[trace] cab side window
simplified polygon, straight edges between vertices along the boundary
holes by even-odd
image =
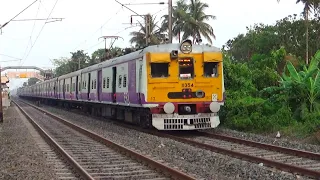
[[[206,77],[218,77],[218,64],[220,63],[216,62],[205,62],[203,67],[204,72],[203,76]]]
[[[169,75],[169,63],[150,63],[151,69],[151,76],[154,78],[164,77],[168,77]]]

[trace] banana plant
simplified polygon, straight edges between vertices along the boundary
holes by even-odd
[[[313,111],[319,111],[318,105],[319,107],[319,105],[318,101],[320,97],[320,70],[318,66],[319,65],[320,57],[320,51],[318,51],[314,57],[312,59],[309,65],[308,66],[304,66],[302,71],[298,72],[291,62],[289,61],[286,67],[288,71],[288,75],[285,74],[285,71],[282,75],[280,83],[286,89],[296,98],[307,100],[308,107],[310,112]]]

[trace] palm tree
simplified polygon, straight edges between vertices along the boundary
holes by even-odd
[[[209,41],[210,44],[212,44],[212,36],[215,40],[215,36],[213,32],[213,28],[208,23],[204,22],[211,19],[216,19],[216,17],[212,15],[208,15],[204,13],[205,9],[209,7],[207,3],[203,3],[199,0],[190,0],[190,3],[188,3],[184,0],[179,0],[176,5],[173,9],[173,35],[175,36],[180,35],[180,32],[183,32],[183,36],[182,39],[185,39],[191,36],[193,39],[193,43],[198,38],[202,36]],[[168,29],[168,15],[165,15],[162,24],[162,31]],[[180,41],[180,36],[179,39]]]
[[[296,3],[297,4],[301,2],[304,4],[304,8],[302,13],[303,13],[305,19],[306,27],[306,64],[308,64],[309,55],[309,42],[308,44],[309,36],[309,14],[311,11],[312,10],[315,12],[319,12],[320,6],[320,0],[297,0]],[[279,2],[280,2],[280,0],[276,0]]]
[[[151,31],[150,37],[150,41],[149,45],[161,44],[160,43],[163,39],[164,41],[165,36],[157,26],[157,24],[155,21],[155,17],[153,17],[150,14],[151,18],[150,33]],[[146,46],[146,29],[145,25],[139,22],[140,30],[131,32],[130,35],[133,37],[130,39],[130,43],[135,43],[137,47],[138,46],[142,46],[142,47]]]
[[[182,30],[182,26],[184,23],[184,19],[186,19],[188,15],[187,13],[188,9],[188,5],[185,2],[185,0],[180,0],[176,2],[176,6],[173,7],[172,16],[173,31],[172,29],[173,36],[177,37],[180,43],[181,38],[180,35]],[[163,32],[168,30],[168,15],[165,15],[161,18],[164,18],[162,22],[161,29],[162,33]]]

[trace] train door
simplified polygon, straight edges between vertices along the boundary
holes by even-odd
[[[138,77],[135,78],[138,79],[138,96],[139,104],[142,104],[141,97],[141,93],[142,77],[142,71],[143,63],[142,59],[140,59],[137,64],[138,68]]]
[[[57,89],[57,87],[56,89],[57,83],[55,81],[54,84],[53,90],[54,92],[53,91],[54,97],[55,98],[57,98],[57,94],[56,96],[57,92],[56,94]]]
[[[79,82],[79,76],[76,76],[76,80],[75,85],[76,86],[75,89],[76,98],[78,101],[78,96],[80,88],[79,87],[80,83]]]
[[[90,96],[91,82],[91,73],[88,73],[88,79],[87,86],[88,84],[87,88],[88,86],[87,99],[90,100]]]
[[[82,74],[78,76],[78,99],[82,99],[82,90],[84,86],[82,82]]]
[[[62,88],[63,92],[63,99],[65,99],[66,87],[65,83],[65,79],[63,79],[63,90]]]
[[[72,79],[73,79],[71,76],[70,81],[69,88],[69,92],[68,92],[70,95],[70,99],[72,99],[73,95],[73,90],[74,92],[73,87],[73,83]]]
[[[98,101],[101,101],[102,95],[102,69],[98,70],[98,84],[97,86],[98,90],[97,88]]]
[[[116,101],[116,82],[117,68],[116,67],[112,67],[112,97],[114,104]]]

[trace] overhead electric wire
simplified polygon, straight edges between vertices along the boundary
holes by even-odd
[[[22,66],[23,64],[28,57],[32,49],[36,43],[41,33],[44,28],[44,25],[45,27],[46,23],[44,23],[39,33],[38,32],[38,36],[37,36],[35,41],[31,47],[27,55],[21,64]],[[51,11],[48,16],[46,20],[47,21],[51,15],[59,0],[56,0],[56,1],[52,9],[51,10]]]
[[[20,61],[20,59],[16,59],[14,60],[10,60],[0,61],[1,62],[9,62],[16,61]]]
[[[35,26],[36,20],[34,22],[30,36],[30,43],[27,44],[27,46],[25,50],[21,60],[24,59],[25,56],[27,52],[29,45],[30,44],[32,45],[32,37]],[[36,13],[36,17],[34,18],[37,18],[40,8],[41,2],[41,0],[39,1],[39,5]]]
[[[0,56],[3,56],[16,59],[18,60],[22,60],[19,58],[8,55],[4,54],[0,54]]]
[[[113,18],[124,8],[121,7],[118,11],[105,22],[102,24],[104,25],[102,25],[92,34],[88,37],[87,36],[86,40],[83,41],[76,46],[73,50],[74,51],[81,45],[84,43],[90,38],[94,35],[100,30],[103,28],[101,27],[103,27]]]
[[[128,29],[133,28],[139,26],[137,25],[135,26],[133,26],[127,27],[119,31],[112,36],[115,36]],[[101,41],[97,43],[84,50],[85,51],[87,51],[94,47],[95,47],[100,44],[104,42],[105,41]]]
[[[7,22],[1,26],[0,25],[0,29],[1,29],[9,23],[18,16],[30,7],[39,0],[35,0],[34,2],[29,5],[24,9],[21,11]]]
[[[125,5],[126,4],[121,3],[117,0],[114,0],[123,7],[124,7],[138,16],[142,17],[143,19],[147,18],[143,15],[139,14]],[[155,26],[159,28],[160,29],[161,29],[156,23]]]
[[[74,51],[81,45],[86,42],[88,42],[86,41],[94,35],[100,30],[113,18],[122,10],[123,10],[123,7],[122,7],[115,13],[116,14],[112,16],[104,23],[102,24],[104,25],[102,25],[92,34],[79,44],[72,50]],[[100,42],[96,44],[92,46],[91,46],[83,51],[86,51],[100,44]],[[129,4],[134,2],[135,1],[137,0],[133,0],[129,2]]]

